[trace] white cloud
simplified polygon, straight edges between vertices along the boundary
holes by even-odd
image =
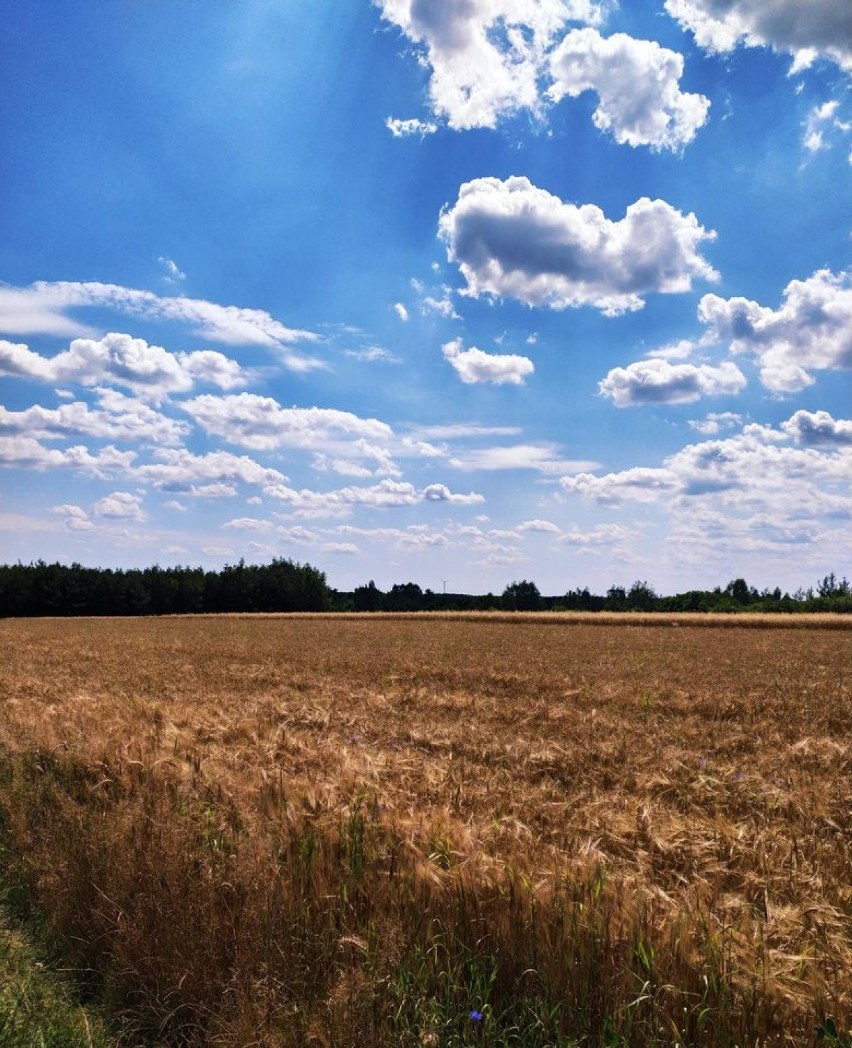
[[[409,312],[403,303],[397,302],[394,306],[394,310],[401,321],[406,323],[409,319]]]
[[[688,424],[694,430],[705,436],[717,435],[722,430],[735,428],[743,422],[742,415],[732,412],[710,413],[700,420],[690,420]]]
[[[547,94],[557,102],[566,95],[576,97],[589,89],[598,93],[599,103],[593,118],[597,128],[612,133],[618,143],[634,146],[647,145],[655,149],[680,149],[689,143],[706,120],[710,103],[704,96],[681,92],[679,85],[684,63],[681,54],[662,47],[654,41],[635,39],[622,33],[605,38],[590,27],[569,32],[550,56],[550,68],[554,81]]]
[[[580,495],[590,501],[606,505],[616,505],[625,500],[644,502],[656,502],[661,494],[672,494],[679,490],[678,479],[671,470],[659,468],[634,467],[623,471],[599,476],[584,472],[571,476],[563,477],[561,481],[562,486],[567,492]]]
[[[420,63],[430,70],[429,97],[433,116],[456,130],[496,126],[500,120],[524,110],[541,119],[548,105],[593,89],[600,98],[593,120],[600,129],[611,132],[619,143],[677,150],[689,142],[705,121],[710,102],[701,95],[681,92],[679,82],[683,72],[683,56],[652,41],[634,39],[622,33],[604,39],[593,26],[601,25],[608,4],[566,0],[445,0],[441,4],[420,0],[374,0],[386,19],[398,27],[415,46]],[[430,133],[438,128],[435,121],[389,119],[385,123],[395,136]],[[564,32],[571,22],[585,26]]]
[[[684,215],[664,201],[642,198],[629,206],[622,220],[611,221],[598,206],[568,204],[522,177],[512,177],[504,181],[494,178],[480,178],[462,185],[456,204],[442,212],[439,227],[451,261],[457,263],[467,282],[467,294],[512,297],[528,305],[558,309],[590,305],[612,315],[642,308],[644,295],[653,292],[674,293],[690,291],[694,277],[713,281],[719,276],[697,250],[702,241],[714,239],[715,234],[704,229],[693,214]]]
[[[224,306],[204,300],[181,297],[162,297],[151,292],[96,282],[47,282],[39,281],[25,288],[0,287],[0,331],[10,334],[39,334],[96,338],[98,331],[68,315],[68,311],[89,308],[111,309],[123,314],[155,320],[169,320],[185,324],[198,336],[207,340],[230,345],[258,345],[277,350],[285,365],[298,372],[321,366],[319,362],[296,354],[290,347],[296,342],[317,340],[313,333],[287,327],[265,311],[233,306]]]
[[[805,410],[799,410],[780,427],[798,444],[810,447],[852,447],[852,420],[836,420],[826,411],[809,412]]]
[[[313,467],[319,471],[332,471],[345,476],[361,477],[380,476],[399,476],[402,472],[392,458],[388,449],[371,444],[361,437],[345,448],[347,457],[336,457],[317,452],[313,458]],[[370,466],[364,465],[365,460]]]
[[[350,349],[344,350],[344,355],[352,359],[367,363],[384,362],[394,364],[400,363],[399,359],[383,347],[375,345],[371,346],[367,346],[361,349]]]
[[[534,519],[523,522],[517,526],[517,531],[524,533],[529,532],[540,533],[561,534],[560,528],[551,522],[539,519]]]
[[[665,459],[660,467],[639,467],[600,476],[585,474],[561,479],[564,490],[602,504],[617,505],[625,501],[658,503],[683,516],[699,510],[739,517],[762,515],[787,528],[796,520],[826,517],[852,516],[852,495],[849,490],[849,478],[852,474],[852,441],[848,440],[852,423],[834,420],[825,413],[798,412],[778,429],[748,424],[739,435],[688,445]],[[791,437],[803,446],[789,446]]]
[[[105,381],[133,389],[138,395],[157,400],[174,393],[188,392],[198,382],[215,385],[227,389],[244,384],[245,380],[241,369],[236,362],[215,351],[201,351],[173,354],[163,348],[126,334],[110,333],[99,339],[80,338],[72,340],[68,350],[51,357],[44,357],[31,351],[24,345],[0,340],[0,374],[24,377],[51,383],[75,383],[89,387]]]
[[[151,483],[160,490],[198,495],[211,494],[210,484],[220,494],[232,495],[236,493],[235,484],[267,486],[284,482],[287,478],[277,470],[265,467],[246,456],[238,456],[220,450],[203,455],[195,455],[183,449],[163,449],[157,452],[158,462],[139,466],[133,472],[138,479]],[[215,487],[222,484],[227,490]]]
[[[146,516],[141,507],[141,501],[140,497],[127,492],[115,491],[96,502],[94,506],[94,511],[97,516],[115,520],[144,521]]]
[[[646,404],[693,402],[705,396],[734,395],[742,391],[747,383],[744,375],[732,362],[723,362],[718,368],[709,365],[673,364],[663,359],[653,358],[632,363],[627,368],[613,368],[599,384],[599,392],[612,400],[618,408]]]
[[[46,448],[31,436],[0,436],[0,466],[39,470],[54,469],[78,469],[90,475],[103,478],[129,470],[137,454],[132,451],[122,452],[110,444],[92,455],[85,446],[77,445],[62,450]]]
[[[415,118],[403,119],[390,117],[385,120],[385,125],[395,138],[401,138],[416,135],[422,139],[428,135],[435,133],[438,129],[438,125],[431,121],[423,121]]]
[[[445,288],[442,291],[442,297],[438,298],[430,295],[424,296],[421,302],[421,312],[425,315],[429,313],[435,313],[447,319],[453,319],[457,320],[461,319],[459,315],[456,311],[450,293],[451,289]]]
[[[828,58],[852,73],[852,20],[846,0],[727,0],[665,0],[665,9],[685,28],[693,33],[699,46],[713,52],[731,51],[741,43],[747,46],[769,45],[778,51],[790,53],[794,59],[794,70],[807,67],[818,57]]]
[[[163,268],[166,282],[174,284],[180,283],[186,280],[186,275],[171,258],[164,256],[160,256],[157,260]]]
[[[610,550],[620,547],[624,548],[636,538],[636,531],[619,524],[603,524],[589,530],[585,530],[575,527],[560,536],[560,543],[585,549],[597,548]]]
[[[852,131],[852,123],[839,119],[838,112],[841,103],[836,100],[830,100],[812,109],[807,118],[804,125],[805,132],[803,142],[804,146],[809,152],[814,153],[829,149]]]
[[[452,492],[443,484],[433,483],[421,490],[416,489],[411,483],[389,479],[385,479],[375,485],[362,487],[351,487],[324,492],[320,492],[304,489],[298,491],[278,483],[265,488],[265,494],[285,502],[299,516],[311,518],[349,515],[352,507],[360,505],[377,508],[409,506],[425,502],[438,502],[456,505],[469,505],[483,502],[484,498],[477,493],[461,494]]]
[[[236,518],[229,521],[222,525],[223,529],[241,530],[259,532],[268,532],[274,529],[271,521],[261,519],[260,518]]]
[[[813,383],[812,370],[852,370],[852,279],[849,274],[835,274],[822,269],[808,279],[791,281],[785,289],[782,306],[776,311],[740,296],[726,300],[714,295],[705,295],[699,303],[699,319],[708,326],[710,337],[729,342],[731,353],[754,355],[760,363],[762,384],[775,393],[795,392]]]
[[[693,353],[697,346],[696,342],[687,339],[683,339],[675,342],[664,345],[648,352],[648,357],[666,360],[682,360],[686,359]]]
[[[195,498],[214,499],[235,497],[237,494],[237,489],[235,485],[221,482],[216,482],[200,485],[191,485],[187,493]]]
[[[395,24],[421,51],[421,61],[430,69],[429,94],[433,113],[455,129],[495,126],[499,119],[523,109],[538,112],[540,96],[539,82],[546,53],[566,21],[600,22],[601,5],[583,0],[442,0],[441,4],[422,0],[375,0],[385,19]]]
[[[465,450],[451,457],[448,463],[454,468],[467,471],[476,470],[499,470],[522,469],[534,470],[547,475],[556,475],[594,468],[596,462],[567,460],[562,457],[558,445],[550,443],[534,443]]]
[[[512,426],[484,426],[476,424],[459,423],[455,424],[435,425],[422,427],[417,430],[417,434],[431,440],[461,439],[476,438],[483,436],[510,436],[519,434],[521,431],[520,427]]]
[[[319,408],[285,408],[272,398],[249,393],[221,397],[203,394],[180,405],[206,432],[223,438],[231,443],[255,449],[269,449],[283,447],[316,448],[326,442],[351,437],[382,441],[390,439],[393,434],[390,426],[376,419],[365,419],[347,411]]]
[[[100,389],[98,393],[100,408],[94,409],[84,402],[65,403],[55,410],[36,405],[19,412],[10,411],[0,405],[0,433],[20,433],[36,439],[53,439],[73,434],[114,441],[168,445],[178,445],[190,430],[187,424],[167,418],[144,403],[112,390]]]
[[[51,507],[51,512],[61,515],[65,517],[65,526],[72,531],[88,531],[93,529],[94,525],[89,518],[85,510],[76,505],[66,504]]]
[[[499,385],[504,384],[522,385],[526,377],[534,372],[533,362],[527,357],[509,354],[490,354],[475,347],[466,350],[462,350],[462,340],[458,338],[447,343],[442,347],[444,356],[466,384],[487,383]]]

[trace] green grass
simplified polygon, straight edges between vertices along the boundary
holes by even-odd
[[[75,1002],[69,985],[60,973],[45,965],[21,933],[11,927],[0,912],[0,1043],[5,1048],[109,1048],[114,1043],[107,1036],[102,1022]]]

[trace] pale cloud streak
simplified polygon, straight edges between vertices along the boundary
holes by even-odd
[[[595,468],[596,463],[583,460],[569,460],[564,458],[558,445],[551,443],[529,443],[472,449],[468,449],[455,453],[449,460],[449,465],[458,470],[473,471],[531,470],[550,476],[557,476],[564,473],[571,473]]]
[[[222,305],[204,300],[181,296],[163,297],[149,291],[98,282],[39,282],[24,288],[0,287],[0,332],[15,335],[37,334],[98,339],[99,331],[70,315],[71,311],[99,308],[152,320],[174,321],[184,324],[200,338],[228,345],[255,345],[274,350],[286,366],[295,371],[303,371],[322,366],[320,362],[297,354],[291,347],[299,341],[316,341],[317,336],[310,332],[288,327],[264,310]]]
[[[453,493],[443,484],[433,483],[420,490],[409,482],[386,479],[374,485],[361,487],[355,486],[323,492],[306,489],[296,490],[281,484],[267,486],[264,493],[285,503],[295,515],[307,518],[318,518],[350,515],[353,507],[360,506],[383,509],[429,503],[466,506],[484,502],[483,496],[472,492],[468,494]]]

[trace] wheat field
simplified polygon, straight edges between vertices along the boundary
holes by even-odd
[[[0,740],[4,757],[0,796],[11,876],[95,993],[110,1005],[128,1039],[152,1035],[171,1045],[661,1045],[727,1046],[848,1044],[852,1007],[852,636],[846,618],[720,622],[675,616],[585,619],[581,616],[330,616],[8,620],[0,623]]]

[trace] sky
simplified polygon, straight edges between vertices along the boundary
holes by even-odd
[[[52,0],[9,0],[0,50],[0,557],[116,567],[261,563],[280,556],[319,567],[334,588],[414,582],[440,592],[499,592],[513,580],[530,579],[546,594],[646,581],[662,594],[726,584],[732,578],[793,591],[833,571],[852,576],[852,5],[846,0],[352,0]]]

